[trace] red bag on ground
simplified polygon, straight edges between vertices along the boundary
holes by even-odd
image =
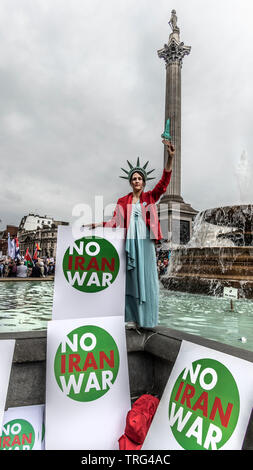
[[[144,394],[135,401],[131,409],[128,413],[126,419],[126,423],[125,432],[123,436],[119,439],[119,446],[120,450],[136,450],[141,449],[143,443],[159,403],[159,399],[153,396],[148,394]]]

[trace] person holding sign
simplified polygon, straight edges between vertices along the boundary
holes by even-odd
[[[126,229],[126,255],[127,259],[126,266],[126,289],[125,320],[130,328],[144,327],[153,327],[157,325],[158,321],[159,284],[156,261],[155,246],[155,242],[163,239],[156,207],[156,203],[166,190],[171,178],[172,166],[175,149],[171,142],[170,134],[166,132],[166,135],[162,134],[163,139],[162,141],[167,150],[168,156],[167,161],[161,179],[151,191],[144,192],[147,179],[155,179],[148,176],[155,170],[146,171],[148,162],[142,167],[138,158],[135,167],[128,160],[129,170],[122,169],[127,176],[121,176],[121,178],[127,179],[132,187],[132,191],[118,200],[113,216],[109,221],[97,224],[92,224],[91,229],[100,226],[115,228],[120,227]],[[169,124],[167,120],[166,127],[166,131],[168,131]]]

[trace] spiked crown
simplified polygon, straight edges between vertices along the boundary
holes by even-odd
[[[142,174],[145,181],[153,179],[155,179],[155,177],[149,177],[148,175],[152,173],[155,170],[153,169],[149,171],[146,171],[147,166],[149,162],[148,160],[143,167],[141,167],[139,158],[138,156],[136,166],[133,166],[127,159],[127,162],[129,166],[130,169],[128,171],[122,168],[121,168],[124,173],[126,173],[127,176],[120,176],[120,178],[127,179],[128,179],[130,183],[132,175],[136,172],[138,172]]]

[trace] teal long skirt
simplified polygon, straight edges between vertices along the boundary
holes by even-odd
[[[126,292],[125,315],[125,321],[128,322],[132,321],[137,323],[141,327],[153,327],[157,325],[158,321],[159,299],[159,285],[156,261],[155,245],[154,240],[150,240],[150,233],[143,219],[140,202],[137,202],[132,208],[130,223],[128,230],[126,242]]]

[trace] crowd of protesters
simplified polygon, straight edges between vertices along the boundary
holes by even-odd
[[[34,277],[45,277],[50,275],[54,275],[55,271],[55,262],[53,258],[49,258],[43,257],[32,261],[32,263],[28,262],[22,257],[16,260],[15,260],[7,256],[0,259],[0,277],[15,277],[19,278]]]
[[[7,256],[0,258],[0,277],[19,277],[23,278],[28,277],[45,277],[49,275],[54,275],[55,271],[55,262],[54,258],[48,258],[44,257],[33,260],[32,265],[29,263],[22,257],[16,260],[15,260]],[[171,251],[167,250],[164,251],[160,250],[157,254],[157,266],[158,274],[159,278],[167,273]]]

